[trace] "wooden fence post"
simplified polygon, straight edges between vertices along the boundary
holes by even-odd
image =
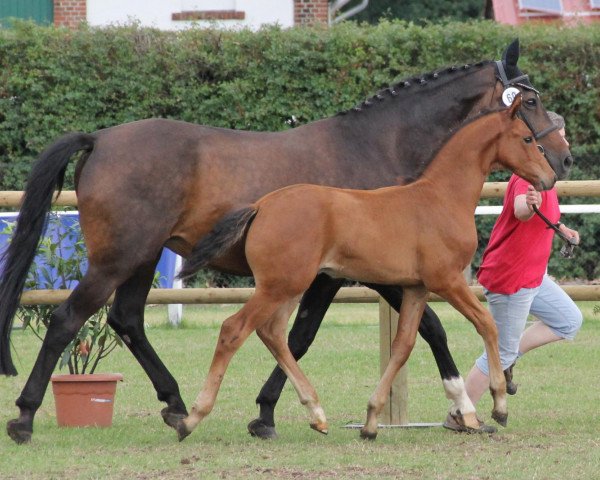
[[[391,390],[389,394],[388,401],[385,406],[379,417],[379,422],[384,425],[408,425],[408,374],[407,365],[403,365],[393,382]],[[391,351],[391,345],[397,331],[398,315],[382,297],[379,301],[380,350],[380,373],[383,373],[389,362]]]

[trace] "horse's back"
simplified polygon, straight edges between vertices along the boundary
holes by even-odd
[[[326,147],[312,148],[312,142],[327,144],[324,139],[326,129],[301,128],[280,132],[257,132],[211,127],[167,119],[147,119],[101,130],[95,133],[96,141],[94,149],[78,166],[77,185],[78,202],[84,231],[105,229],[105,241],[112,237],[126,238],[128,242],[153,242],[162,244],[170,238],[177,238],[183,254],[190,250],[197,240],[208,231],[221,216],[240,205],[250,203],[266,193],[298,181],[321,182],[326,163],[333,160]],[[314,130],[320,130],[320,137],[315,139]],[[316,149],[323,153],[323,160]]]

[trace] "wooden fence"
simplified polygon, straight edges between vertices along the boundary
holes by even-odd
[[[588,180],[584,181],[560,181],[556,183],[558,194],[560,196],[600,197],[600,180]],[[481,198],[502,198],[506,189],[507,182],[486,182],[482,190]],[[19,207],[23,192],[19,191],[0,191],[0,207]],[[54,201],[55,206],[75,207],[77,204],[76,196],[74,191],[63,191]]]
[[[252,288],[233,288],[227,289],[205,288],[187,288],[183,289],[151,289],[146,303],[155,304],[232,304],[245,303],[253,292]],[[389,360],[391,345],[397,328],[396,313],[373,291],[363,287],[341,288],[333,302],[348,303],[379,303],[380,343],[380,367],[382,374]],[[408,425],[408,396],[407,369],[403,368],[394,381],[388,403],[380,418],[381,423],[387,425]],[[600,180],[595,181],[557,181],[557,191],[560,196],[600,197]],[[70,290],[36,290],[24,292],[21,298],[22,305],[57,304],[61,303],[70,295]],[[600,300],[600,285],[565,285],[561,287],[576,301]],[[484,185],[481,198],[502,198],[506,189],[506,182],[491,182]],[[18,207],[22,196],[22,192],[10,191],[0,191],[0,207]],[[75,192],[65,190],[55,200],[54,205],[75,207],[77,203]],[[481,287],[470,287],[480,300],[484,299]],[[444,301],[439,296],[431,295],[429,301]]]

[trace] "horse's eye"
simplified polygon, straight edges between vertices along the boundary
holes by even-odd
[[[534,98],[530,98],[525,102],[528,106],[533,107],[535,107],[537,103],[536,99]]]
[[[530,136],[526,137],[523,138],[525,139],[523,139],[525,143],[530,144],[533,140],[534,139]]]

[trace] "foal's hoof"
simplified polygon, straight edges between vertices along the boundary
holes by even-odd
[[[187,417],[187,413],[176,413],[169,410],[169,407],[166,407],[161,410],[161,415],[165,423],[172,428],[177,429],[178,427],[178,423],[182,420]]]
[[[183,420],[180,420],[177,424],[175,428],[177,432],[179,442],[183,441],[183,440],[192,433],[188,430]]]
[[[265,424],[261,418],[256,418],[249,423],[247,427],[249,432],[251,436],[256,437],[263,439],[270,439],[274,440],[278,438],[276,431],[274,426],[270,426]]]
[[[360,431],[360,438],[373,441],[377,438],[377,431],[373,432],[367,430],[363,427]]]
[[[502,413],[494,411],[492,413],[492,418],[499,424],[504,427],[508,426],[507,425],[508,413]]]
[[[327,423],[320,422],[318,423],[311,423],[310,426],[313,430],[315,430],[320,433],[327,435],[328,433],[328,427]]]
[[[14,419],[7,422],[7,433],[12,440],[18,444],[22,444],[29,443],[31,439],[32,433],[32,429],[19,423],[18,419]]]

